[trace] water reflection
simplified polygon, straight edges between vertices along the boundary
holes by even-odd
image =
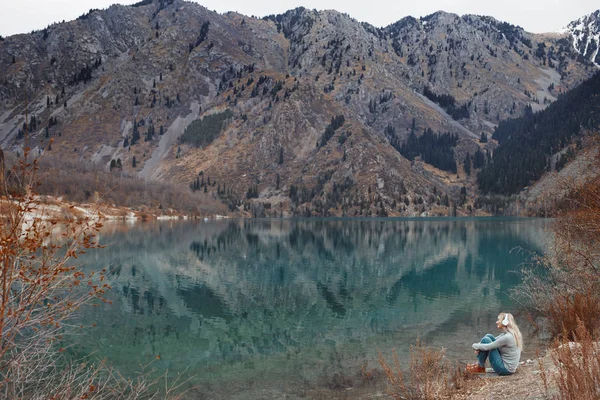
[[[110,247],[91,253],[85,260],[87,268],[109,268],[113,305],[87,310],[82,319],[99,324],[97,329],[86,331],[75,350],[84,354],[96,350],[122,369],[134,369],[142,362],[162,355],[157,367],[194,374],[192,382],[215,398],[227,398],[240,393],[252,399],[251,390],[277,389],[272,398],[294,393],[295,388],[317,385],[321,377],[354,370],[365,360],[375,361],[377,346],[385,352],[396,346],[402,357],[418,336],[435,345],[456,341],[457,346],[449,349],[450,356],[464,354],[465,335],[478,337],[480,331],[491,329],[496,311],[513,305],[507,291],[519,281],[512,272],[525,259],[523,254],[512,250],[518,247],[538,251],[543,247],[544,221],[491,219],[487,220],[242,220],[205,223],[179,223],[136,226],[124,232],[106,231],[102,239]]]

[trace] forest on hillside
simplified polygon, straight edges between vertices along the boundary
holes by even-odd
[[[519,118],[502,121],[494,132],[492,137],[498,141],[499,146],[494,152],[492,158],[478,175],[478,184],[483,193],[493,193],[507,195],[515,194],[537,180],[552,167],[551,157],[569,145],[573,139],[588,132],[597,130],[600,125],[600,71],[576,88],[560,96],[558,100],[542,111],[534,113],[528,105],[525,115]]]

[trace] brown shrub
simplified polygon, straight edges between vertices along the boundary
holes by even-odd
[[[599,333],[600,325],[600,254],[599,250],[600,238],[600,178],[595,178],[582,185],[574,186],[568,182],[564,184],[571,188],[569,196],[561,204],[555,221],[552,227],[553,240],[549,250],[545,256],[537,258],[535,264],[523,270],[523,284],[516,290],[516,294],[523,299],[528,306],[544,317],[548,324],[549,333],[555,338],[563,335],[572,340],[580,320],[593,337]]]
[[[593,332],[600,324],[600,303],[598,300],[598,293],[588,290],[584,293],[577,292],[569,295],[555,296],[553,303],[549,304],[548,309],[549,328],[554,337],[562,336],[566,339],[571,340],[576,340],[575,334],[580,324],[583,325],[588,332]]]
[[[557,374],[551,375],[543,369],[541,374],[549,397],[553,397],[552,393],[548,392],[548,387],[553,383],[558,392],[556,398],[571,400],[594,400],[600,398],[600,347],[581,321],[579,321],[574,336],[574,342],[565,339],[555,342],[555,347],[551,353],[552,360],[557,369]]]
[[[523,283],[517,291],[518,295],[527,300],[530,307],[545,318],[549,332],[555,339],[556,346],[551,353],[551,358],[557,370],[555,375],[545,369],[540,361],[540,375],[549,397],[555,395],[549,390],[555,387],[558,393],[556,397],[562,399],[600,399],[600,353],[597,341],[600,335],[600,235],[600,176],[579,185],[575,185],[571,182],[563,182],[570,192],[566,199],[558,206],[557,217],[552,228],[554,236],[553,244],[546,256],[538,258],[534,267],[523,271]]]
[[[388,394],[395,399],[431,399],[450,398],[457,389],[461,389],[465,381],[464,373],[459,367],[453,368],[446,357],[444,349],[435,349],[426,346],[418,339],[415,345],[411,346],[408,379],[406,377],[395,350],[393,352],[393,365],[388,364],[383,355],[379,350],[379,362],[387,379],[388,385]]]

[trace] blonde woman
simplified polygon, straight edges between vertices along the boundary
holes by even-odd
[[[495,337],[490,334],[485,335],[479,343],[474,343],[472,346],[477,356],[478,362],[476,363],[467,365],[467,372],[474,373],[486,373],[485,363],[488,358],[494,371],[500,375],[510,375],[514,373],[519,365],[520,357],[523,348],[521,332],[515,322],[513,315],[509,313],[499,313],[496,324],[498,328],[502,333]]]

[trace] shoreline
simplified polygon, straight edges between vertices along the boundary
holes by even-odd
[[[149,221],[204,220],[241,219],[266,220],[290,220],[294,219],[307,220],[329,220],[334,221],[338,220],[375,221],[436,221],[459,220],[473,220],[480,221],[501,219],[510,220],[528,220],[535,219],[552,220],[553,218],[522,216],[468,215],[454,216],[405,216],[373,217],[359,216],[355,217],[341,216],[295,216],[287,215],[280,217],[253,217],[249,215],[191,214],[187,214],[174,209],[165,210],[155,207],[142,206],[138,208],[99,203],[81,203],[65,200],[61,197],[57,197],[46,195],[35,195],[34,202],[39,208],[34,212],[30,212],[28,217],[45,219],[58,216],[78,218],[82,216],[87,217],[102,218],[104,222],[120,222],[131,223]]]

